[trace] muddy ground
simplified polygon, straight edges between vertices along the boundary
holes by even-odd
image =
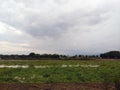
[[[53,83],[51,84],[0,84],[0,90],[116,90],[114,86],[114,84],[109,85],[105,84],[95,83]]]

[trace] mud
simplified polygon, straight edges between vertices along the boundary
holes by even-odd
[[[0,84],[0,90],[116,90],[114,84],[106,85],[108,84],[96,83],[54,83],[50,84]]]

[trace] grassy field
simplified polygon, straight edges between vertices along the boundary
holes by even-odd
[[[13,60],[9,61],[1,60],[0,62],[0,66],[4,65],[8,66],[21,65],[26,65],[29,67],[25,68],[8,68],[6,67],[2,68],[1,66],[0,71],[0,83],[46,83],[63,82],[89,82],[104,82],[109,83],[120,82],[120,60],[91,60],[87,61],[69,60],[48,60],[28,60],[22,61],[24,60],[15,61]],[[34,67],[37,66],[38,66],[38,68]]]

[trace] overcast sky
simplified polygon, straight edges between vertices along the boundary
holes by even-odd
[[[27,54],[31,52],[36,52],[41,54],[46,53],[54,53],[71,55],[78,54],[97,54],[113,50],[120,50],[120,0],[0,0],[0,54]]]

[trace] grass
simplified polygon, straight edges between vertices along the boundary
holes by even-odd
[[[17,61],[11,60],[13,61],[0,61],[0,65],[28,65],[31,67],[27,68],[7,68],[0,68],[0,83],[46,83],[63,82],[99,82],[104,82],[108,83],[119,82],[120,76],[120,61],[116,60],[108,61],[106,60],[102,61],[104,60],[84,61],[78,61],[72,60],[68,61],[62,60],[63,61],[47,60],[40,60],[42,61],[36,60],[29,60],[23,61],[21,60]],[[76,64],[85,65],[101,65],[98,67],[68,67],[62,68],[61,65],[78,65]],[[34,68],[35,65],[50,65],[54,67],[44,68]]]

